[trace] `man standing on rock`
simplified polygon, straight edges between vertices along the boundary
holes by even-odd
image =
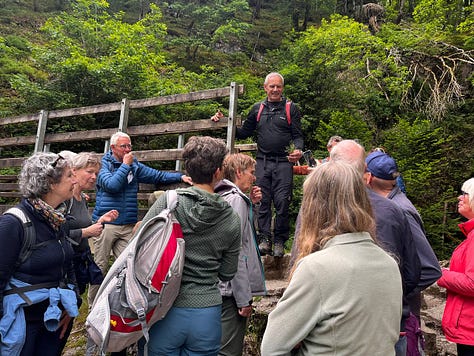
[[[289,206],[292,198],[293,182],[293,166],[302,156],[304,142],[301,127],[300,113],[295,104],[283,97],[284,79],[280,73],[272,72],[266,76],[263,87],[268,97],[262,102],[256,103],[251,109],[242,127],[236,129],[236,137],[242,139],[250,137],[256,130],[257,135],[256,174],[256,184],[262,189],[262,199],[258,214],[259,240],[259,247],[261,254],[273,254],[276,258],[284,255],[284,245],[289,237]],[[273,214],[272,203],[275,209],[275,215],[273,233],[273,239],[271,230]],[[217,121],[223,116],[219,112],[210,119]]]

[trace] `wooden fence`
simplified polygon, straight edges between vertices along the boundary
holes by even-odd
[[[68,149],[67,143],[104,139],[104,152],[108,151],[109,145],[108,141],[112,134],[119,130],[125,132],[132,137],[178,134],[178,141],[175,147],[167,149],[134,151],[134,156],[139,160],[144,162],[163,161],[176,161],[176,170],[182,170],[181,161],[184,142],[184,135],[188,133],[198,133],[203,131],[226,130],[227,147],[232,151],[242,151],[255,149],[255,145],[234,145],[236,121],[240,121],[236,118],[238,96],[244,93],[244,86],[232,82],[229,87],[225,87],[182,94],[134,100],[124,99],[120,102],[107,104],[52,111],[41,110],[38,114],[25,115],[0,119],[0,128],[5,126],[31,122],[37,122],[36,133],[26,136],[0,138],[0,153],[6,147],[25,146],[34,146],[34,152],[49,151],[51,143],[64,143],[64,149]],[[129,124],[129,114],[131,110],[166,105],[171,105],[229,97],[229,116],[218,122],[214,122],[208,119],[135,126]],[[48,129],[50,124],[55,120],[63,118],[72,118],[88,115],[94,115],[113,112],[119,113],[118,127],[114,128],[57,133],[53,133]],[[16,176],[4,175],[0,177],[0,198],[20,198]],[[19,167],[26,157],[5,157],[0,154],[0,168]],[[4,203],[0,200],[0,214],[10,206],[13,202]],[[138,198],[144,198],[148,191],[154,188],[149,186]]]

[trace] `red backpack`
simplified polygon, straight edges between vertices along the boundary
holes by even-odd
[[[290,112],[291,108],[291,101],[286,101],[286,105],[285,108],[288,125],[291,125],[291,116]],[[257,115],[256,122],[257,120],[257,124],[260,120],[261,114],[263,110],[264,106],[264,103],[262,102],[261,101],[260,106]]]
[[[149,338],[149,330],[153,324],[164,317],[173,304],[175,299],[179,292],[184,264],[185,244],[181,227],[174,215],[174,210],[178,203],[177,190],[168,190],[166,194],[167,198],[167,207],[160,213],[141,225],[131,241],[110,268],[101,285],[86,321],[86,328],[89,335],[103,353],[120,351],[136,342],[143,336],[147,343]]]

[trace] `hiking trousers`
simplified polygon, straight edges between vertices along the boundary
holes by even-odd
[[[238,309],[234,297],[223,297],[222,312],[222,327],[221,348],[219,352],[219,356],[227,356],[242,355],[243,351],[243,344],[246,331],[248,318],[242,316],[238,314]]]
[[[289,208],[292,197],[293,183],[293,164],[285,159],[287,157],[271,157],[266,156],[262,157],[257,157],[256,170],[256,184],[262,189],[262,198],[258,212],[258,220],[259,234],[264,235],[270,239],[272,235],[271,227],[273,215],[272,208],[272,203],[275,210],[275,215],[273,237],[273,242],[283,244],[289,239]]]
[[[119,225],[105,224],[103,231],[98,237],[92,237],[93,243],[94,261],[105,276],[109,267],[109,261],[111,252],[116,259],[126,247],[129,241],[132,236],[132,232],[135,224]],[[88,296],[89,308],[91,308],[94,300],[99,289],[100,285],[89,285]]]

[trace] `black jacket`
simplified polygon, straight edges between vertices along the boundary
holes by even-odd
[[[291,117],[291,124],[288,123],[286,116],[286,99],[284,98],[279,102],[268,102],[267,98],[263,103],[264,107],[260,115],[260,119],[257,123],[257,116],[260,106],[260,102],[253,106],[248,115],[241,128],[237,128],[236,133],[236,137],[240,139],[251,137],[256,129],[257,135],[257,157],[265,155],[269,156],[284,157],[288,155],[287,149],[290,145],[292,141],[297,149],[303,150],[304,146],[304,142],[301,127],[301,117],[299,111],[296,106],[292,102],[290,111]]]
[[[0,243],[3,247],[0,251],[0,301],[3,301],[3,292],[12,275],[19,280],[33,285],[43,283],[55,282],[59,286],[61,282],[67,282],[75,284],[75,277],[72,260],[73,250],[70,244],[65,238],[66,234],[65,226],[58,232],[54,231],[52,227],[35,211],[28,201],[22,200],[21,204],[34,225],[36,236],[36,243],[52,241],[34,250],[29,258],[15,270],[15,265],[18,259],[24,236],[22,222],[12,215],[0,215]],[[25,316],[27,320],[42,320],[49,301],[25,307]]]

